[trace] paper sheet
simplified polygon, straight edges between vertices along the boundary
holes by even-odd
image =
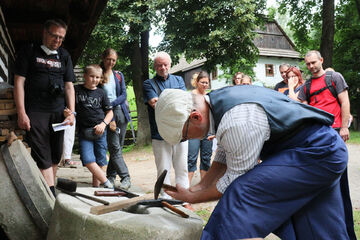
[[[52,124],[52,127],[54,131],[55,132],[59,131],[64,130],[70,127],[70,125],[64,125],[68,122],[70,121],[68,120],[61,123],[58,123]]]

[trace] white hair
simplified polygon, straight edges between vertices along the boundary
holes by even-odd
[[[155,55],[154,60],[153,58],[155,64],[157,58],[168,58],[170,60],[170,64],[172,63],[171,58],[169,54],[163,51],[159,52],[158,51]]]

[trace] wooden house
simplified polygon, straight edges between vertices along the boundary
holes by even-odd
[[[268,87],[274,87],[276,83],[282,80],[279,70],[279,65],[283,63],[287,63],[293,66],[298,66],[300,60],[302,59],[299,52],[295,51],[295,45],[276,21],[268,21],[265,25],[263,29],[256,29],[257,35],[253,43],[259,48],[259,57],[255,67],[254,66],[255,77],[254,81],[259,81]],[[190,83],[192,74],[201,70],[207,59],[195,60],[189,63],[183,58],[181,58],[178,64],[173,66],[170,71],[173,74],[179,75],[183,77],[186,83],[187,89],[193,89]],[[231,84],[231,79],[227,79],[223,76],[224,72],[218,67],[210,73],[211,89],[216,89]]]

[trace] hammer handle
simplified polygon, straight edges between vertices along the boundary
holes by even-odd
[[[115,191],[95,191],[94,194],[96,196],[123,196],[127,194],[125,192]]]
[[[76,192],[72,192],[64,190],[65,189],[59,189],[63,192],[69,195],[73,196],[77,196],[92,200],[93,201],[101,203],[105,205],[109,205],[110,203],[107,201],[91,196]]]
[[[177,192],[177,188],[173,186],[167,184],[163,184],[162,187],[163,188],[166,190],[173,191],[173,192]]]
[[[164,207],[166,207],[174,212],[178,214],[184,218],[189,218],[189,215],[188,215],[181,210],[166,202],[167,201],[163,201],[161,202]]]

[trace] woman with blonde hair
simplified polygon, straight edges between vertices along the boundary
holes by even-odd
[[[212,141],[208,141],[207,136],[203,140],[197,139],[190,139],[188,146],[189,146],[188,151],[188,171],[189,181],[190,185],[194,174],[197,168],[197,160],[200,149],[200,173],[201,179],[204,177],[210,166],[211,157],[212,153]],[[196,88],[192,90],[192,94],[205,95],[210,83],[208,72],[203,71],[194,74],[191,83]]]

